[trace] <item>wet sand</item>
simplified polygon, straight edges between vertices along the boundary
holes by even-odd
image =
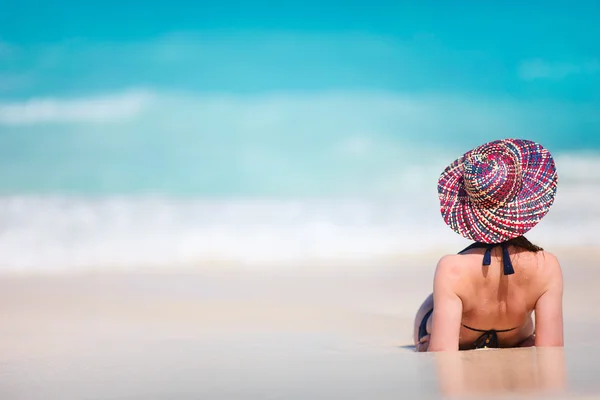
[[[413,352],[411,337],[414,312],[430,290],[435,258],[392,260],[372,266],[288,266],[261,268],[210,266],[177,271],[35,275],[4,275],[0,277],[0,398],[9,399],[362,399],[435,398],[600,398],[600,345],[593,340],[600,332],[600,291],[594,286],[600,276],[593,261],[560,254],[565,276],[565,349],[537,349],[489,350],[454,353],[420,354]]]

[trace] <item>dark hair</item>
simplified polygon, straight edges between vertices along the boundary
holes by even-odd
[[[528,251],[536,252],[543,251],[543,248],[532,243],[526,238],[523,236],[519,236],[517,237],[509,240],[505,242],[504,243],[508,245],[512,245],[516,247],[519,247]]]

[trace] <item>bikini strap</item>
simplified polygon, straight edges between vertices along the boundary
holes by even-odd
[[[515,328],[500,330],[493,329],[487,330],[482,330],[470,327],[463,324],[464,327],[470,330],[483,333],[479,337],[474,343],[474,348],[497,348],[499,344],[498,333],[506,332],[514,330]]]
[[[485,248],[486,250],[484,254],[483,261],[482,265],[487,266],[491,265],[491,250],[495,247],[499,245],[502,247],[502,251],[503,271],[504,275],[510,275],[515,273],[510,257],[507,246],[505,242],[498,244],[490,244],[475,242],[466,248],[462,250],[459,254],[471,249],[476,248]]]
[[[468,326],[462,323],[463,327],[476,332],[489,333],[493,332],[500,333],[508,332],[514,330],[518,328],[516,327],[508,329],[504,329],[500,330],[494,329],[485,330],[473,328]]]

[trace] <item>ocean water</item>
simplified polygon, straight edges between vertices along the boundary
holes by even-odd
[[[171,268],[206,264],[283,265],[318,261],[370,263],[411,253],[456,251],[467,242],[444,225],[438,210],[436,180],[444,167],[472,147],[494,139],[514,137],[536,140],[549,149],[556,159],[559,176],[558,196],[550,214],[528,235],[547,248],[600,245],[600,212],[596,202],[600,195],[600,114],[584,105],[442,96],[413,96],[385,93],[268,94],[248,96],[183,94],[134,90],[111,95],[80,99],[38,99],[0,104],[0,269],[18,270]]]

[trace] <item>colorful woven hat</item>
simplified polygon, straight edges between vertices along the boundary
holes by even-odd
[[[531,229],[546,215],[554,201],[557,187],[557,175],[554,161],[550,153],[539,144],[528,140],[514,139],[504,139],[486,143],[466,153],[447,167],[442,173],[438,182],[438,191],[441,213],[445,221],[454,231],[471,240],[486,243],[499,243],[522,235]]]

